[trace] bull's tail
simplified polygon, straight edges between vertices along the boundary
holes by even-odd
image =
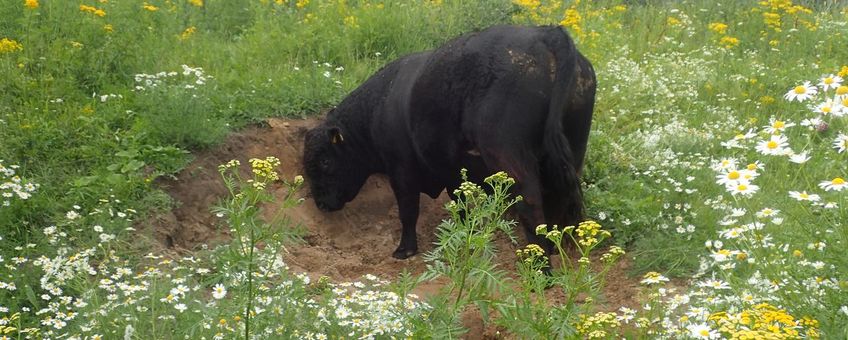
[[[573,41],[561,27],[552,27],[550,31],[546,33],[545,42],[553,54],[556,67],[550,105],[545,127],[543,139],[543,148],[544,152],[542,169],[545,180],[546,196],[552,205],[546,204],[546,218],[555,220],[547,222],[574,224],[583,219],[584,211],[582,195],[573,152],[569,142],[564,132],[563,121],[568,106],[574,99],[577,75],[575,71],[578,55]]]

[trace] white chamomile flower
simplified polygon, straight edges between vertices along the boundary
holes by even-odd
[[[833,143],[833,147],[840,153],[845,152],[848,148],[848,135],[840,133],[834,141]]]
[[[698,284],[699,287],[712,288],[712,289],[721,290],[730,289],[730,285],[726,282],[721,280],[710,279],[699,283]]]
[[[829,181],[822,181],[818,186],[826,191],[840,191],[848,187],[848,183],[844,179],[840,177],[836,177]]]
[[[758,212],[757,211],[756,216],[760,218],[775,217],[780,211],[780,210],[769,208],[764,208]]]
[[[825,91],[838,88],[841,84],[843,80],[840,76],[832,74],[825,76],[820,79],[820,83],[818,85]]]
[[[704,323],[697,324],[690,324],[687,328],[691,337],[697,339],[716,339],[720,337],[720,333],[718,331],[714,330],[708,325]]]
[[[643,280],[639,281],[643,284],[649,285],[654,284],[658,284],[662,282],[668,282],[669,280],[668,278],[656,272],[649,272],[644,275]]]
[[[758,143],[755,149],[762,154],[767,155],[782,155],[786,152],[788,145],[788,138],[783,135],[772,135],[770,139],[761,141]]]
[[[816,95],[818,91],[816,87],[812,86],[812,84],[808,81],[803,84],[795,87],[791,89],[784,95],[784,98],[789,101],[797,100],[798,102],[802,102],[806,100],[811,98]]]
[[[716,180],[717,184],[724,185],[735,185],[743,181],[744,181],[742,174],[742,172],[736,169],[728,169],[725,171],[723,171],[716,176]]]
[[[810,160],[810,156],[805,152],[800,152],[802,153],[793,153],[790,157],[789,155],[789,160],[794,163],[801,164],[802,164]]]
[[[717,171],[733,169],[735,169],[738,161],[734,158],[724,158],[713,164],[713,169]]]
[[[813,118],[805,119],[800,122],[800,125],[806,127],[810,130],[812,130],[821,125],[824,121],[819,117],[815,117]]]
[[[217,299],[221,299],[225,297],[227,293],[226,287],[219,283],[219,284],[214,285],[212,294],[213,298]]]
[[[771,117],[769,121],[769,125],[763,127],[765,132],[772,134],[779,134],[783,132],[786,128],[791,127],[796,125],[790,122],[781,120]]]
[[[70,211],[66,213],[66,218],[70,220],[73,220],[79,217],[80,215],[75,211]]]
[[[810,194],[805,191],[800,192],[794,191],[789,191],[789,196],[799,201],[805,201],[816,202],[820,200],[821,199],[819,195],[815,194]]]
[[[843,110],[839,102],[836,102],[832,100],[827,100],[813,107],[813,111],[821,115],[825,116],[829,115],[842,116],[843,114]]]
[[[835,103],[833,115],[837,117],[841,117],[847,115],[848,115],[848,94],[843,96],[838,96],[834,101]],[[846,88],[844,85],[840,88]]]
[[[747,197],[749,197],[758,191],[759,187],[756,185],[748,183],[739,183],[734,185],[727,185],[726,188],[733,196],[740,195]]]

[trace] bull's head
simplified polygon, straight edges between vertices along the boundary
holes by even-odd
[[[346,141],[341,128],[336,126],[322,125],[308,131],[305,136],[304,157],[304,168],[315,203],[321,211],[334,211],[342,209],[344,204],[354,199],[370,174],[368,165],[361,154],[359,154],[349,141]]]

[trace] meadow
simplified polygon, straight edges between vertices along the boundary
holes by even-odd
[[[662,1],[432,0],[410,1],[336,0],[214,0],[86,1],[18,0],[0,3],[0,326],[0,339],[453,338],[468,336],[461,314],[472,306],[506,338],[549,338],[842,339],[848,337],[848,199],[848,4],[836,1]],[[298,204],[303,178],[279,178],[274,157],[222,164],[218,171],[231,194],[209,210],[222,218],[233,237],[227,242],[182,253],[163,252],[152,236],[148,220],[176,204],[156,183],[179,173],[201,151],[214,148],[229,133],[274,117],[310,117],[333,105],[384,64],[407,53],[433,48],[462,33],[507,23],[563,25],[598,73],[598,97],[583,179],[588,217],[594,221],[543,234],[561,246],[573,242],[579,259],[559,262],[551,277],[538,272],[549,260],[531,246],[516,252],[517,271],[509,274],[494,264],[493,237],[513,230],[504,213],[516,199],[508,195],[509,174],[495,174],[484,183],[462,185],[459,200],[444,207],[451,217],[439,227],[436,249],[423,255],[429,263],[426,273],[387,277],[367,275],[352,283],[311,277],[287,268],[285,248],[305,237],[292,220],[267,218],[258,207],[271,206],[284,210]],[[632,279],[644,285],[641,307],[600,310],[596,305],[607,268],[624,257],[632,262]],[[446,283],[439,293],[424,298],[410,293],[418,283],[437,278]],[[543,287],[562,291],[567,298],[562,304],[546,304]],[[281,200],[268,193],[272,185],[291,193]]]

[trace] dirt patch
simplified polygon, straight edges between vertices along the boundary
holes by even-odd
[[[286,262],[294,270],[307,273],[313,277],[327,276],[337,281],[356,280],[368,273],[392,280],[405,270],[415,274],[422,273],[426,267],[420,254],[406,260],[397,260],[390,256],[400,241],[400,225],[396,203],[388,182],[384,176],[372,176],[355,199],[339,212],[325,213],[317,209],[308,193],[303,193],[304,203],[290,211],[291,216],[307,228],[306,243],[289,247]],[[194,162],[175,178],[160,181],[160,186],[170,194],[178,204],[172,212],[159,217],[154,222],[156,239],[166,246],[178,250],[192,250],[203,244],[213,244],[229,238],[227,228],[221,228],[221,220],[209,211],[227,193],[217,170],[217,166],[236,158],[246,165],[248,159],[275,156],[281,160],[279,171],[285,179],[302,173],[302,156],[303,136],[309,128],[318,124],[319,119],[297,120],[270,119],[265,124],[248,128],[230,135],[222,145],[216,149],[198,153]],[[611,270],[608,276],[602,309],[613,310],[620,306],[637,307],[638,280],[626,277],[630,262],[625,258]],[[448,198],[444,195],[434,200],[422,195],[418,227],[419,250],[422,254],[432,249],[437,226],[447,215],[443,208]],[[496,260],[504,269],[514,272],[514,254],[517,247],[503,237],[496,241],[500,254]],[[477,330],[470,333],[478,336],[496,334],[496,329],[491,328],[481,331],[479,321],[467,320],[466,324]],[[419,287],[418,294],[423,295],[435,293],[440,285],[437,281]],[[549,292],[553,301],[563,300],[554,292]],[[286,193],[281,189],[276,193],[281,197]]]

